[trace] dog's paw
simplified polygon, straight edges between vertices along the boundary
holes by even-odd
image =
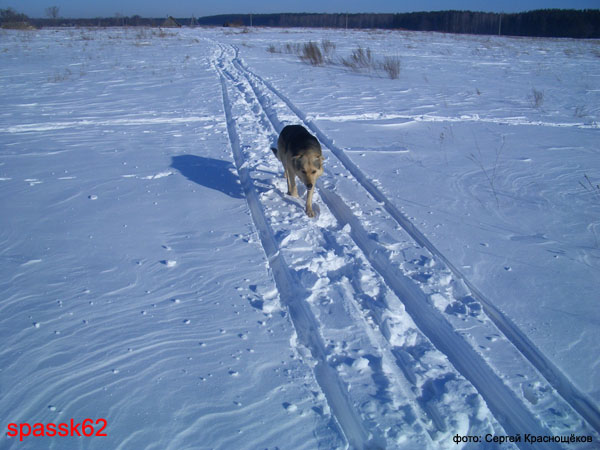
[[[314,218],[316,216],[315,212],[311,209],[310,210],[306,210],[306,213],[308,217]]]

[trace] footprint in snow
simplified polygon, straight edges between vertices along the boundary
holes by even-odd
[[[457,301],[454,301],[448,305],[445,309],[446,314],[454,315],[459,317],[468,315],[474,317],[478,316],[481,312],[482,308],[479,302],[475,298],[470,295],[468,295],[461,298]]]
[[[290,402],[284,402],[282,405],[287,412],[293,412],[297,411],[298,408],[297,405],[289,403]]]
[[[176,266],[177,262],[174,260],[161,260],[160,263],[164,265],[165,265],[170,268]]]

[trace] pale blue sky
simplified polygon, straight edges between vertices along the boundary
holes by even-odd
[[[232,0],[210,1],[188,0],[54,0],[0,0],[0,8],[4,9],[10,7],[31,17],[45,17],[45,9],[50,6],[58,6],[60,16],[73,18],[82,17],[111,17],[118,13],[126,16],[139,15],[145,17],[163,17],[170,15],[177,17],[203,16],[230,13],[326,12],[399,12],[449,10],[462,10],[500,12],[516,12],[537,9],[557,8],[574,9],[600,9],[600,0],[492,0],[488,1],[478,0],[431,0],[409,1],[377,0],[334,0],[330,1],[318,0],[256,0],[252,1]]]

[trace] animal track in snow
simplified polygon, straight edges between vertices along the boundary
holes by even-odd
[[[173,260],[161,260],[160,263],[170,268],[174,267],[177,265],[177,261]]]

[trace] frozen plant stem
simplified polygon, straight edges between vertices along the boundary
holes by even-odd
[[[533,106],[536,108],[540,108],[542,105],[544,101],[544,93],[533,88],[532,90]]]
[[[600,184],[594,185],[587,174],[584,174],[584,177],[587,182],[587,187],[583,182],[579,181],[579,184],[587,191],[592,193],[596,199],[600,200]]]
[[[505,143],[505,136],[502,136],[501,140],[501,144],[495,151],[495,158],[494,165],[491,171],[487,170],[483,164],[481,150],[475,138],[475,145],[477,149],[477,156],[472,152],[468,158],[480,167],[486,178],[490,186],[495,199],[498,209],[500,206],[496,188],[495,183],[500,156],[504,147]]]

